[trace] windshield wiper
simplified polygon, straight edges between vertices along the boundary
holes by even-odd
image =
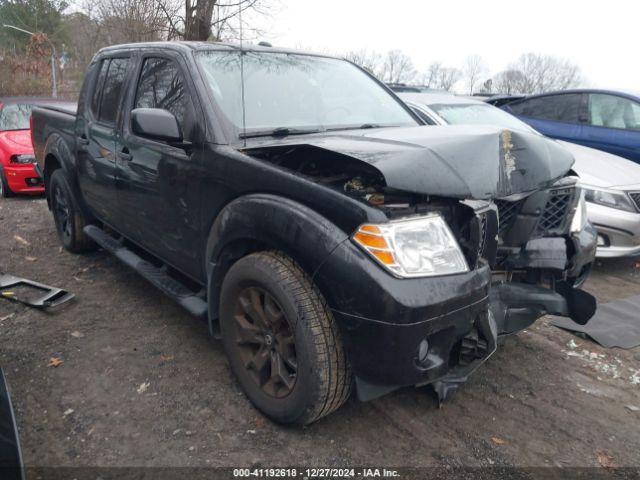
[[[273,129],[267,130],[251,131],[244,133],[240,133],[239,137],[243,139],[247,138],[264,137],[268,136],[279,137],[285,137],[291,135],[299,135],[315,133],[318,133],[324,130],[316,128],[303,129],[299,128],[280,127]]]
[[[327,131],[353,130],[367,129],[380,128],[385,128],[398,127],[398,125],[387,125],[371,123],[365,123],[365,124],[354,126],[337,127],[335,128],[327,129]]]

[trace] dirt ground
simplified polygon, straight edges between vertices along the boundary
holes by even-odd
[[[76,293],[76,300],[61,312],[46,314],[0,299],[0,360],[12,392],[26,465],[37,466],[261,466],[309,465],[324,466],[518,466],[597,467],[608,462],[616,466],[640,466],[640,411],[633,409],[640,406],[640,350],[606,349],[549,325],[547,317],[519,336],[512,337],[440,410],[430,389],[407,388],[366,404],[352,399],[334,414],[307,428],[284,428],[263,418],[242,394],[230,372],[220,342],[210,339],[206,325],[197,321],[108,254],[73,255],[61,250],[44,199],[0,199],[0,270],[64,288]],[[637,260],[600,261],[585,288],[603,302],[640,293],[640,265]],[[63,360],[58,367],[47,366],[53,357]]]

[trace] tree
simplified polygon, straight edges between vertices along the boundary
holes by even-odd
[[[412,62],[411,58],[400,50],[391,50],[385,56],[379,75],[382,80],[388,83],[407,83],[412,81],[416,75],[416,71]]]
[[[349,51],[344,56],[345,59],[352,62],[368,71],[372,74],[376,76],[380,74],[383,61],[380,53],[363,49],[359,50]]]
[[[434,61],[428,66],[427,71],[423,74],[422,79],[423,85],[429,88],[438,88],[439,80],[443,66],[440,61]]]
[[[436,88],[440,88],[445,90],[450,91],[453,87],[459,80],[461,76],[460,70],[456,68],[445,67],[440,69],[437,80]]]
[[[475,54],[473,55],[469,55],[466,59],[462,71],[462,75],[469,90],[469,95],[473,95],[474,87],[483,75],[486,74],[487,68],[481,56]]]
[[[228,32],[238,35],[236,29],[231,23],[232,19],[236,19],[240,15],[249,11],[264,13],[266,1],[262,0],[185,0],[185,15],[182,22],[184,27],[181,37],[187,40],[206,41],[212,39],[218,41]]]
[[[4,23],[35,33],[43,33],[58,47],[67,40],[67,33],[62,21],[63,13],[69,5],[63,0],[0,0],[0,45],[10,46],[15,53],[24,54],[31,39],[28,34],[8,28],[1,28]]]
[[[552,56],[532,53],[528,53],[520,56],[516,61],[511,63],[506,71],[502,72],[495,77],[496,90],[502,93],[518,93],[527,94],[566,89],[578,86],[582,83],[582,76],[579,67],[568,60]]]

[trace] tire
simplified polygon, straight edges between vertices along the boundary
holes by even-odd
[[[75,253],[80,253],[96,249],[95,243],[84,233],[83,229],[88,223],[77,205],[77,201],[74,197],[63,170],[59,169],[53,172],[49,183],[51,207],[58,236],[64,248],[70,252]]]
[[[15,196],[15,194],[10,188],[7,181],[3,170],[1,168],[0,170],[0,197],[5,198],[9,198]]]
[[[221,290],[220,323],[223,344],[232,369],[246,395],[255,406],[267,416],[279,423],[306,425],[336,410],[347,400],[351,389],[352,377],[338,330],[328,305],[309,277],[293,260],[278,252],[261,252],[248,255],[235,263],[225,276]]]

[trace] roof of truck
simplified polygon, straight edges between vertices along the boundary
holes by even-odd
[[[292,49],[262,45],[246,44],[242,45],[230,43],[218,42],[184,41],[162,41],[160,42],[146,42],[122,44],[102,48],[98,53],[106,53],[121,50],[133,50],[161,48],[166,49],[171,49],[177,51],[219,50],[236,51],[246,51],[280,53],[291,53],[327,57],[333,57],[328,55]]]

